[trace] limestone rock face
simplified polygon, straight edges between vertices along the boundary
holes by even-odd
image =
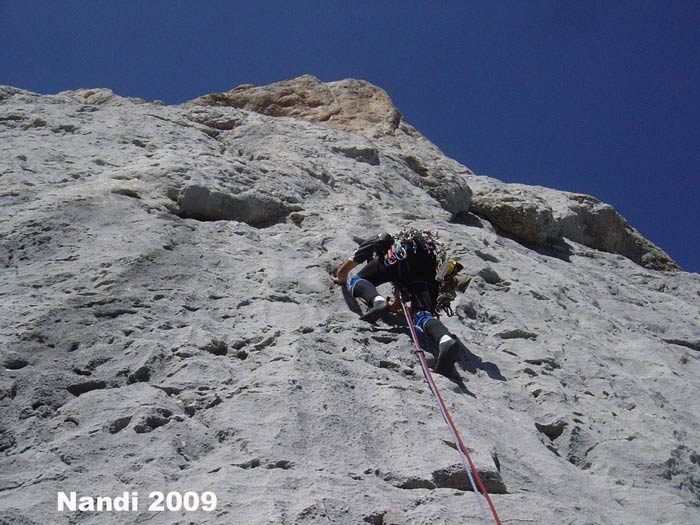
[[[191,102],[195,104],[209,106],[225,106],[250,110],[265,115],[278,117],[282,116],[298,118],[313,122],[325,122],[338,129],[350,131],[369,138],[377,138],[395,133],[404,119],[385,91],[365,81],[350,79],[336,82],[324,83],[312,75],[305,75],[294,79],[260,87],[248,84],[239,86],[228,92],[205,95]]]
[[[491,184],[481,185],[477,182],[470,187],[481,189],[476,196],[472,198],[471,211],[477,215],[486,219],[499,228],[523,242],[536,245],[543,245],[547,240],[555,237],[558,232],[552,211],[545,200],[526,188],[509,188],[505,185]]]
[[[67,91],[59,93],[58,96],[62,96],[70,98],[82,104],[93,105],[115,105],[120,106],[126,104],[141,104],[146,102],[142,99],[133,97],[125,98],[117,95],[110,89],[102,88],[100,89],[80,89]]]
[[[495,180],[481,177],[469,177],[469,184],[475,193],[471,205],[473,212],[487,219],[499,228],[522,242],[537,245],[545,245],[548,240],[565,238],[605,252],[620,254],[647,268],[668,271],[677,271],[681,268],[662,250],[641,235],[612,207],[591,196],[558,191],[540,187],[532,187],[516,184],[505,184]]]
[[[670,259],[635,232],[609,207],[590,197],[503,183],[476,174],[449,158],[399,117],[382,91],[358,80],[324,84],[309,76],[280,85],[237,90],[251,96],[242,105],[190,103],[170,107],[124,98],[106,90],[80,90],[47,96],[0,86],[0,523],[205,523],[479,523],[480,513],[450,437],[419,369],[407,329],[398,315],[369,326],[358,319],[359,306],[330,281],[334,269],[354,251],[357,239],[409,226],[435,230],[465,267],[452,317],[442,320],[464,345],[454,376],[435,379],[504,523],[686,524],[700,521],[700,423],[694,403],[700,392],[700,276],[675,270]],[[57,491],[112,497],[138,491],[141,507],[131,512],[56,512]],[[151,491],[217,493],[217,510],[149,512],[147,496]],[[436,348],[426,341],[430,361]]]
[[[315,123],[323,123],[335,129],[342,130],[370,140],[388,143],[400,150],[406,138],[411,138],[406,145],[410,150],[418,144],[418,157],[415,152],[396,154],[393,159],[405,163],[409,170],[401,170],[412,183],[424,189],[446,209],[454,215],[468,211],[471,197],[471,192],[464,178],[453,174],[467,172],[466,168],[452,165],[445,169],[434,163],[430,168],[432,157],[443,155],[413,128],[405,123],[402,116],[385,91],[365,81],[352,79],[326,83],[309,74],[294,79],[265,86],[242,85],[228,92],[206,95],[191,101],[192,105],[239,108],[274,117],[292,117]],[[370,164],[378,164],[380,160],[375,146],[345,149],[341,146],[337,152]],[[419,159],[421,150],[428,157],[425,162]]]

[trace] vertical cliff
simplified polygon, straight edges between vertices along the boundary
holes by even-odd
[[[419,372],[408,333],[398,317],[373,326],[359,321],[355,307],[330,280],[334,268],[354,250],[358,238],[411,225],[436,230],[472,279],[453,304],[457,315],[444,321],[465,345],[454,378],[436,377],[462,436],[489,483],[503,523],[687,524],[700,519],[699,421],[693,402],[700,392],[700,276],[686,273],[607,205],[589,196],[509,184],[477,175],[445,155],[406,122],[383,90],[359,80],[324,83],[307,76],[269,86],[244,86],[173,107],[122,98],[105,89],[39,95],[9,87],[0,87],[0,272],[0,522],[26,523],[478,523],[481,518],[447,431]],[[56,493],[70,490],[97,497],[137,491],[145,505],[132,512],[56,512]],[[215,491],[219,502],[215,511],[148,512],[145,502],[150,491]]]

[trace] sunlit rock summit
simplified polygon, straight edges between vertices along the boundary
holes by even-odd
[[[364,237],[409,226],[436,231],[471,278],[453,304],[456,315],[442,320],[464,345],[455,378],[435,377],[504,523],[635,524],[685,524],[700,521],[700,419],[694,406],[700,391],[700,275],[687,273],[608,205],[590,196],[503,182],[478,175],[441,152],[405,120],[386,92],[360,79],[325,83],[309,75],[264,87],[247,85],[174,106],[121,97],[106,89],[81,89],[48,96],[0,86],[0,445],[0,522],[13,524],[76,523],[358,523],[387,524],[481,523],[481,516],[448,433],[417,365],[410,336],[400,317],[371,325],[358,320],[357,308],[331,280],[332,273]],[[118,496],[136,491],[142,504],[129,512],[57,512],[57,493],[71,491],[87,496]],[[147,496],[152,491],[216,493],[216,510],[149,511]]]

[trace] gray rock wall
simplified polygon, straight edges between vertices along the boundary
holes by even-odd
[[[471,203],[471,211],[489,220],[505,233],[522,242],[538,246],[546,246],[549,241],[568,239],[595,249],[625,256],[640,265],[652,269],[666,271],[678,271],[682,269],[665,252],[645,238],[636,230],[612,207],[591,196],[516,184],[505,184],[490,178],[470,176],[467,181],[476,194]]]
[[[331,272],[355,248],[355,238],[412,224],[436,230],[473,278],[454,303],[456,316],[444,321],[465,345],[457,377],[436,379],[505,523],[688,524],[699,520],[698,418],[693,403],[700,387],[700,278],[693,274],[644,268],[606,246],[591,248],[601,226],[618,221],[603,204],[586,197],[499,183],[470,173],[402,121],[388,135],[360,132],[365,126],[353,116],[344,126],[311,121],[300,114],[273,116],[242,108],[193,104],[170,107],[121,98],[106,90],[81,90],[47,97],[5,87],[0,90],[0,262],[0,521],[10,523],[477,523],[481,519],[448,433],[417,367],[409,335],[398,319],[373,326],[362,323],[330,279]],[[57,490],[116,496],[125,491],[215,491],[220,502],[215,512],[56,513]],[[363,109],[361,82],[328,86],[329,90],[355,86],[351,107]],[[538,246],[564,234],[565,250]]]

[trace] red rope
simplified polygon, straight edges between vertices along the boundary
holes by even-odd
[[[397,295],[402,305],[403,310],[409,326],[423,372],[429,387],[437,400],[444,419],[449,427],[455,441],[462,455],[468,461],[468,467],[477,483],[479,490],[486,500],[497,525],[502,525],[494,505],[462,440],[451,416],[428,367],[424,352],[420,345],[409,307],[403,297],[401,291],[397,290]]]

